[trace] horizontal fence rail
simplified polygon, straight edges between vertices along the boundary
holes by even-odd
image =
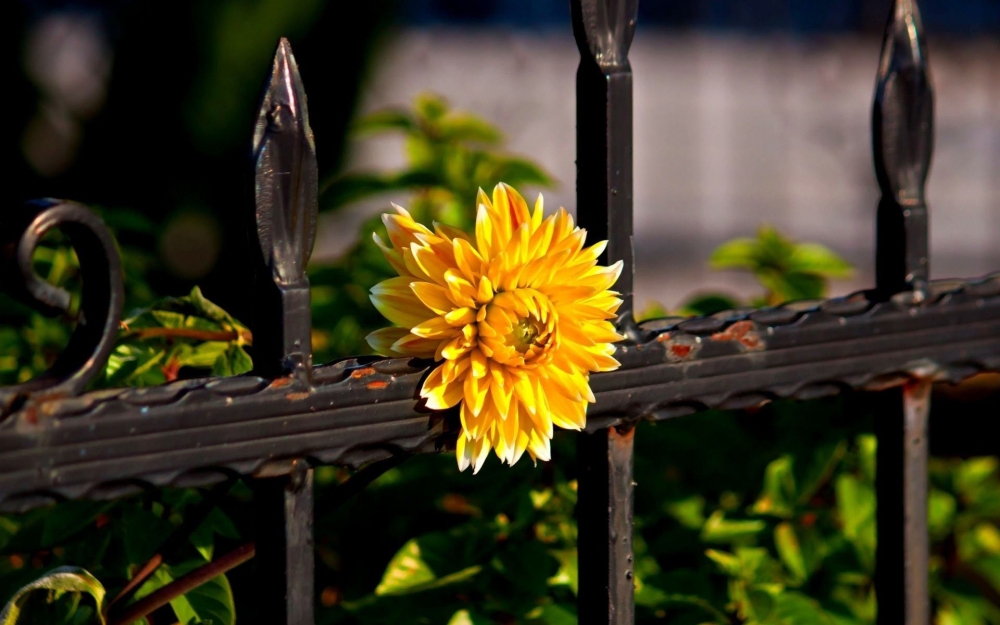
[[[571,0],[573,29],[582,58],[577,73],[578,221],[594,238],[610,241],[601,262],[623,261],[619,330],[627,339],[616,347],[621,369],[590,378],[597,402],[589,408],[587,430],[578,437],[580,622],[626,625],[634,621],[632,561],[632,455],[636,421],[671,419],[712,408],[747,409],[778,398],[813,399],[855,389],[875,391],[878,450],[878,549],[876,569],[880,625],[928,625],[927,426],[932,381],[957,382],[981,372],[1000,371],[1000,273],[971,280],[930,281],[925,186],[933,148],[933,94],[919,14],[914,0],[893,1],[876,78],[872,125],[875,172],[882,194],[876,213],[876,285],[870,290],[823,301],[801,301],[764,309],[739,309],[699,318],[665,318],[636,324],[632,314],[632,72],[627,55],[635,31],[637,0]],[[85,206],[50,199],[0,215],[0,286],[46,313],[67,313],[72,298],[34,274],[31,255],[46,232],[57,227],[67,234],[79,258],[83,285],[81,313],[67,349],[45,375],[21,385],[0,389],[0,511],[16,512],[70,498],[115,498],[162,486],[192,487],[248,477],[255,494],[256,530],[244,559],[253,551],[260,564],[253,613],[272,624],[313,624],[312,467],[323,464],[370,467],[371,476],[408,454],[452,449],[459,430],[457,411],[428,411],[418,395],[433,362],[356,356],[316,367],[311,363],[309,286],[305,271],[313,245],[317,213],[317,166],[305,92],[288,41],[280,41],[253,137],[254,194],[253,233],[259,248],[253,297],[254,372],[245,376],[183,380],[156,387],[82,392],[103,369],[117,337],[123,299],[121,263],[111,233]]]
[[[457,416],[422,410],[416,397],[429,363],[412,359],[353,358],[313,369],[311,386],[289,376],[269,380],[255,375],[177,381],[160,387],[102,390],[75,397],[27,399],[0,421],[0,496],[8,507],[81,496],[108,497],[135,490],[143,485],[189,485],[211,480],[211,470],[268,474],[285,472],[286,459],[309,457],[313,462],[358,465],[397,453],[440,450],[457,427]],[[905,301],[874,302],[863,294],[819,302],[800,302],[769,309],[724,313],[702,318],[651,321],[640,326],[647,340],[620,347],[621,370],[592,377],[597,403],[590,408],[587,429],[596,430],[631,419],[675,417],[707,408],[747,408],[775,398],[811,399],[853,388],[881,389],[901,385],[915,375],[957,381],[980,371],[1000,370],[1000,274],[979,281],[930,283],[932,296],[920,304]]]

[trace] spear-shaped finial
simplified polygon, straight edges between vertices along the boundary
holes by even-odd
[[[313,247],[318,206],[318,175],[313,134],[309,124],[306,98],[301,79],[289,42],[282,37],[277,47],[270,77],[257,118],[253,141],[253,155],[255,171],[255,209],[256,231],[265,271],[256,289],[254,348],[255,370],[271,375],[292,373],[307,381],[311,372],[309,284],[304,272]]]
[[[627,54],[633,39],[638,11],[638,0],[574,0],[571,4],[573,19],[574,34],[582,56],[589,56],[605,71],[617,68],[628,68]]]
[[[884,297],[905,290],[913,291],[918,302],[926,295],[928,275],[928,225],[924,188],[930,165],[933,146],[933,95],[920,16],[915,0],[895,0],[886,30],[878,72],[872,118],[873,148],[876,174],[883,195],[878,210],[876,268],[878,290]]]

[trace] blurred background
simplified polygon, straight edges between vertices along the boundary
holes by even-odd
[[[5,3],[2,44],[6,92],[1,146],[6,204],[41,196],[66,197],[110,209],[140,210],[154,226],[139,243],[154,253],[153,288],[160,293],[180,293],[199,283],[207,295],[239,315],[247,249],[242,225],[249,209],[249,148],[253,116],[278,36],[290,37],[305,80],[323,177],[349,169],[386,169],[403,164],[402,139],[346,140],[349,120],[360,112],[407,105],[422,91],[432,91],[503,129],[509,150],[535,159],[556,178],[546,205],[574,207],[574,78],[577,56],[565,0],[376,0],[353,4],[349,21],[342,4],[320,0],[227,0],[165,3],[16,0]],[[854,278],[833,283],[835,295],[872,284],[873,217],[877,196],[870,156],[869,114],[881,33],[890,3],[883,0],[661,0],[643,2],[631,57],[635,75],[635,191],[638,306],[654,298],[669,307],[694,290],[723,288],[739,293],[751,288],[741,277],[707,271],[705,260],[719,242],[749,235],[764,221],[795,238],[823,242],[856,265]],[[974,276],[1000,267],[1000,0],[925,0],[921,2],[937,99],[936,147],[929,185],[933,277]],[[314,259],[331,262],[355,241],[358,223],[409,195],[403,192],[323,214]]]

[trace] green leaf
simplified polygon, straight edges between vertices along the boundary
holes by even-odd
[[[500,161],[492,171],[492,180],[498,182],[502,181],[513,186],[531,186],[550,187],[555,184],[555,180],[545,169],[529,160],[515,157],[506,157]]]
[[[220,575],[176,598],[169,603],[180,623],[201,623],[215,625],[234,625],[236,621],[235,606],[231,587],[226,575]]]
[[[874,570],[875,542],[875,509],[876,505],[874,487],[859,481],[854,475],[842,474],[837,479],[835,485],[838,512],[845,536],[853,545],[860,562],[866,571],[870,573]]]
[[[448,621],[447,625],[490,625],[492,620],[469,610],[464,609],[455,612]]]
[[[723,511],[717,509],[708,519],[702,528],[701,537],[702,542],[725,543],[730,543],[744,541],[755,537],[766,528],[766,523],[761,520],[725,520]]]
[[[226,576],[222,574],[170,601],[170,605],[178,621],[183,624],[200,623],[215,625],[234,625],[236,620],[235,606],[230,584]],[[194,560],[173,566],[160,566],[148,581],[142,585],[135,595],[136,599],[140,599],[169,584],[186,574],[204,565],[203,561]]]
[[[440,175],[435,172],[421,169],[413,169],[394,174],[364,173],[343,174],[327,182],[321,193],[321,202],[324,209],[331,210],[360,201],[369,197],[400,191],[410,191],[424,187],[436,186],[442,183]]]
[[[848,445],[846,439],[819,446],[809,457],[809,462],[793,463],[795,482],[797,489],[796,504],[800,506],[808,504],[818,490],[828,482],[840,462],[846,454]]]
[[[101,625],[105,622],[101,614],[105,593],[103,585],[92,575],[84,569],[75,567],[60,567],[50,571],[41,577],[19,589],[0,613],[0,625],[16,625],[23,608],[32,593],[36,591],[54,591],[58,594],[69,593],[87,594],[92,597],[97,608],[96,613]]]
[[[578,592],[578,554],[576,549],[568,549],[564,550],[552,550],[548,553],[559,562],[559,567],[555,575],[549,578],[547,582],[549,586],[567,585],[575,596]]]
[[[411,539],[402,547],[390,561],[383,575],[382,580],[376,589],[375,594],[380,596],[403,593],[417,586],[427,583],[436,579],[436,575],[423,559],[420,546],[416,539]]]
[[[526,615],[530,619],[528,623],[536,623],[548,625],[575,625],[579,622],[576,612],[570,607],[565,607],[559,604],[553,603],[548,603],[533,610]],[[494,623],[491,619],[489,622]]]
[[[692,495],[683,499],[664,503],[664,510],[679,523],[686,528],[695,530],[701,529],[705,521],[704,511],[705,501],[703,497],[699,495]]]
[[[694,607],[710,615],[713,620],[709,622],[720,625],[729,625],[730,621],[729,617],[722,611],[715,607],[711,602],[706,599],[696,595],[674,594],[664,594],[662,605],[682,605]]]
[[[224,376],[230,376],[239,375],[251,371],[253,367],[252,359],[242,347],[235,343],[230,343],[226,350],[218,356],[213,365],[212,369],[213,375]]]
[[[783,625],[837,625],[836,621],[813,599],[796,591],[784,591],[776,596],[774,612],[777,621]]]
[[[732,310],[739,307],[737,300],[727,295],[718,293],[703,293],[695,295],[684,301],[681,305],[681,309],[680,314],[687,316],[700,316],[709,315],[728,310]]]
[[[768,464],[765,471],[764,486],[761,494],[752,507],[753,513],[771,515],[783,518],[789,518],[793,513],[793,505],[797,498],[797,491],[793,469],[793,460],[791,456],[785,455]]]
[[[850,264],[828,248],[822,245],[814,243],[802,243],[795,245],[789,261],[789,270],[794,272],[814,274],[820,276],[832,278],[843,278],[850,277],[853,272],[853,268]]]
[[[206,561],[211,561],[214,549],[214,539],[217,534],[230,539],[239,539],[239,532],[231,520],[220,508],[214,508],[203,521],[189,537],[190,541]]]
[[[775,546],[782,561],[796,582],[800,583],[806,580],[809,574],[801,548],[793,526],[787,522],[782,522],[774,529],[774,536]]]
[[[376,111],[358,118],[352,125],[352,132],[356,135],[373,135],[391,131],[413,132],[417,130],[417,125],[411,114],[406,110],[386,109],[384,110]]]
[[[501,551],[497,557],[496,562],[500,571],[512,584],[526,592],[535,596],[545,596],[548,579],[557,572],[556,560],[539,541],[528,541],[518,545],[516,549],[509,548]]]
[[[438,125],[439,137],[443,140],[457,142],[475,142],[487,144],[497,144],[503,141],[503,136],[498,128],[477,116],[466,113],[454,113],[441,119]]]
[[[747,238],[737,238],[724,243],[715,249],[709,259],[709,266],[714,269],[725,269],[736,268],[754,270],[758,267],[757,254],[758,243],[755,239]]]
[[[440,95],[428,92],[424,92],[417,95],[414,101],[414,105],[417,115],[429,121],[435,121],[444,116],[449,111],[449,106],[446,100]]]
[[[928,528],[930,536],[936,540],[944,538],[954,531],[953,525],[957,508],[957,503],[954,497],[950,494],[931,487],[928,496]]]
[[[740,575],[741,567],[739,558],[733,554],[712,549],[705,550],[706,556],[718,565],[719,569],[724,573],[730,576],[736,576]]]

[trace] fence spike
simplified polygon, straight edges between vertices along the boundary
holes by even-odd
[[[876,175],[882,194],[877,216],[876,269],[878,291],[885,298],[902,291],[912,291],[916,300],[921,301],[926,297],[929,272],[927,207],[925,202],[924,189],[930,166],[933,147],[933,95],[920,16],[915,0],[895,0],[886,29],[878,72],[872,117],[873,152]]]
[[[277,48],[270,77],[257,118],[253,141],[253,155],[255,171],[255,210],[256,232],[263,260],[263,273],[255,289],[254,329],[254,362],[259,373],[272,376],[293,373],[300,379],[308,380],[311,373],[309,286],[305,271],[313,246],[318,208],[318,172],[313,134],[309,122],[305,92],[289,42],[282,38]]]

